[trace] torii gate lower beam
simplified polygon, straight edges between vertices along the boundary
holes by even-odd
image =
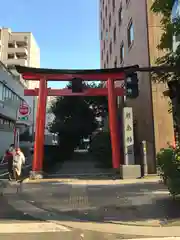
[[[47,88],[46,93],[47,96],[108,96],[108,88],[87,89],[80,93],[72,93],[72,90],[66,88],[62,89],[55,89]],[[37,88],[33,89],[25,89],[24,91],[24,95],[27,96],[38,96],[39,94],[39,89]],[[123,96],[124,94],[124,89],[122,88],[115,88],[114,92],[115,96]]]

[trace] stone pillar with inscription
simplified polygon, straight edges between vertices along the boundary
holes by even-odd
[[[134,155],[134,139],[133,122],[133,112],[131,107],[124,107],[123,112],[123,129],[124,147],[124,164],[127,165],[131,165],[135,164]]]
[[[133,111],[132,107],[124,107],[123,110],[123,134],[124,158],[124,165],[122,165],[120,166],[120,170],[121,178],[125,179],[136,178],[140,178],[141,176],[141,169],[140,165],[136,165],[135,163],[134,150],[134,138],[133,119]]]

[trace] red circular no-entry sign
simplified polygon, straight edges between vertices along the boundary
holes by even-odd
[[[30,114],[30,110],[29,106],[25,105],[21,105],[19,108],[19,113],[22,115],[29,115]]]

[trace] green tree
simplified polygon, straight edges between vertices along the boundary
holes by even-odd
[[[152,3],[151,9],[153,13],[161,16],[161,20],[160,25],[161,23],[162,34],[161,36],[159,45],[157,47],[158,49],[163,51],[164,55],[161,57],[157,58],[157,62],[156,60],[157,65],[159,65],[164,66],[162,65],[170,66],[174,67],[178,69],[180,65],[180,44],[177,48],[175,52],[173,52],[173,36],[177,36],[176,37],[180,36],[180,18],[178,17],[172,21],[171,17],[172,7],[173,9],[174,0],[154,0],[153,5]],[[153,80],[160,82],[167,82],[177,80],[180,82],[180,71],[176,70],[178,71],[172,72],[161,72],[154,74],[153,75]],[[175,100],[169,102],[170,104],[170,112],[173,112],[174,117],[174,121],[176,124],[176,132],[177,130],[179,137],[180,135],[180,127],[179,129],[180,123],[180,105],[176,98]]]
[[[74,96],[76,97],[69,96],[71,97],[58,97],[56,101],[52,105],[50,110],[55,116],[53,123],[49,126],[50,132],[58,133],[59,137],[60,146],[62,150],[71,154],[78,145],[83,138],[87,138],[90,135],[96,130],[98,126],[98,121],[97,123],[96,117],[100,115],[104,116],[107,112],[107,97],[100,97],[96,96],[90,97],[82,97]],[[91,83],[92,84],[83,83],[83,88],[96,88],[101,87],[101,84],[97,84]],[[66,87],[71,88],[71,82],[70,81]]]
[[[164,51],[166,53],[161,57],[157,58],[157,62],[156,60],[157,65],[180,66],[180,47],[179,45],[176,51],[177,52],[173,52],[173,36],[179,36],[180,34],[180,18],[175,19],[172,24],[171,17],[171,13],[174,1],[175,0],[155,0],[152,5],[151,9],[153,13],[161,16],[161,24],[162,34],[161,36],[159,45],[156,47],[160,50]],[[159,81],[160,82],[166,82],[172,80],[179,80],[180,75],[179,72],[169,73],[171,72],[162,72],[155,75],[155,79]]]

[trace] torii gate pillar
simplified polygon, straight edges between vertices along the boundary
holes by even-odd
[[[112,164],[114,169],[120,169],[120,137],[118,125],[117,110],[117,106],[115,90],[114,82],[112,79],[108,79],[107,83],[108,95],[108,102],[109,120],[109,125],[111,138],[112,154]]]
[[[34,156],[32,168],[32,174],[36,174],[35,175],[38,173],[41,174],[42,172],[43,167],[44,149],[44,135],[45,123],[46,117],[45,119],[46,114],[46,110],[47,92],[47,81],[45,77],[43,78],[41,78],[39,82],[39,95],[37,111],[36,120],[35,138],[34,151]]]

